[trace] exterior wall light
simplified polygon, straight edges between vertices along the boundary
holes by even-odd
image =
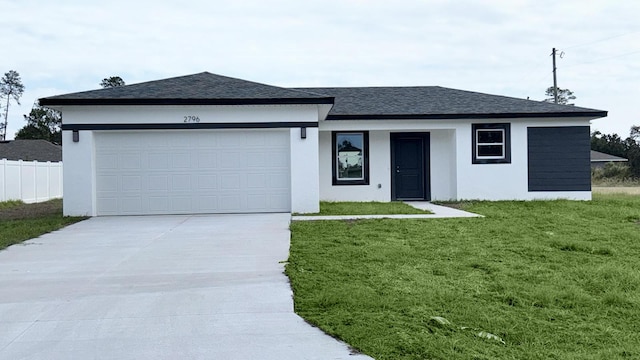
[[[72,138],[73,142],[79,142],[79,131],[77,130],[73,130],[72,133]]]
[[[306,127],[301,127],[300,131],[300,135],[301,139],[306,139],[307,136],[306,131]]]

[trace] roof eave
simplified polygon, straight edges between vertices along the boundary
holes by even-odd
[[[334,97],[325,97],[323,98],[249,98],[227,99],[204,99],[172,98],[150,99],[131,98],[117,99],[95,99],[61,98],[43,98],[39,99],[41,106],[81,106],[120,105],[292,105],[315,104],[334,104]]]
[[[523,118],[564,118],[585,117],[594,119],[608,116],[606,111],[586,111],[584,112],[562,112],[540,113],[491,113],[469,114],[391,114],[387,115],[377,114],[339,115],[331,114],[327,116],[326,120],[384,120],[417,119],[433,120],[456,119],[470,119]]]

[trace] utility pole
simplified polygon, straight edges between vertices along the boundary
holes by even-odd
[[[552,52],[553,72],[554,99],[554,103],[558,105],[558,89],[557,84],[556,69],[557,71],[556,64],[556,48],[552,48]]]

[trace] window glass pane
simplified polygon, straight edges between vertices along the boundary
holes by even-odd
[[[364,137],[362,133],[342,133],[340,134],[336,134],[337,169],[337,178],[343,180],[353,180],[364,179],[363,168],[363,142]]]
[[[501,130],[477,130],[477,137],[478,135],[477,142],[480,143],[502,143],[503,141],[503,131]]]
[[[504,157],[503,150],[503,146],[501,145],[478,145],[477,156],[480,157]]]

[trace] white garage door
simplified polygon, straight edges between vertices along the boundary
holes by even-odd
[[[273,212],[290,212],[290,181],[289,130],[208,130],[192,131],[174,130],[170,131],[138,131],[128,132],[108,131],[95,133],[97,215],[218,213]]]

